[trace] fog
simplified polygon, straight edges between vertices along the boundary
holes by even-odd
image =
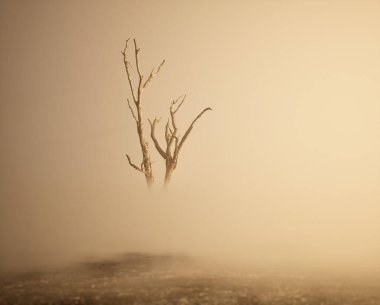
[[[0,180],[0,269],[9,271],[61,266],[86,259],[128,252],[180,253],[236,265],[274,270],[292,270],[378,273],[380,269],[380,76],[380,3],[372,1],[192,1],[187,2],[165,1],[88,2],[52,1],[1,1],[0,6],[0,102],[1,175]],[[170,100],[184,93],[189,97],[178,115],[179,128],[183,131],[200,110],[208,106],[213,108],[197,124],[185,145],[169,189],[162,189],[163,161],[154,151],[152,158],[156,182],[153,190],[147,192],[143,176],[128,165],[124,154],[129,153],[138,165],[141,159],[134,123],[125,100],[130,94],[120,52],[127,37],[136,38],[141,50],[141,64],[146,75],[165,58],[165,67],[143,95],[146,118],[167,117]],[[163,122],[157,131],[163,136]]]
[[[56,199],[53,194],[45,203],[31,203],[21,211],[8,212],[2,224],[2,269],[17,270],[51,267],[128,252],[179,253],[205,259],[211,259],[223,264],[282,271],[355,272],[377,273],[379,269],[378,218],[378,207],[363,208],[363,204],[359,202],[330,203],[325,200],[311,199],[296,204],[291,201],[245,194],[243,198],[234,194],[241,189],[230,193],[217,190],[192,190],[170,193],[163,192],[145,195],[143,189],[131,199],[122,200],[114,195],[107,197],[102,188],[96,201],[85,195],[79,200]]]

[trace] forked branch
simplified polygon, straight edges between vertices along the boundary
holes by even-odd
[[[143,169],[143,163],[141,164],[141,168],[140,168],[133,163],[132,163],[131,159],[127,153],[126,156],[131,167],[132,167],[138,171],[145,174],[145,171]]]
[[[166,153],[161,147],[155,135],[155,130],[156,122],[157,124],[160,120],[156,118],[153,121],[153,122],[150,120],[148,120],[150,124],[151,128],[151,137],[154,143],[156,149],[163,158],[166,159],[167,156]]]
[[[176,114],[183,104],[186,98],[186,95],[181,95],[171,103],[169,110],[170,116],[165,127],[165,131],[166,149],[164,150],[160,145],[155,135],[155,131],[156,123],[160,120],[154,119],[153,122],[149,120],[151,128],[151,137],[159,154],[165,159],[166,166],[165,183],[166,184],[170,181],[171,175],[177,165],[179,153],[183,145],[187,139],[191,132],[195,124],[201,117],[206,111],[213,110],[209,107],[205,108],[202,112],[200,112],[190,125],[181,139],[178,133],[178,128],[176,122]]]
[[[144,83],[142,89],[143,91],[146,87],[154,77],[158,75],[161,69],[165,62],[165,59],[164,59],[157,69],[153,68],[148,78]]]

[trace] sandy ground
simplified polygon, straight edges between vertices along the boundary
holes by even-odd
[[[126,255],[113,259],[83,263],[60,271],[51,272],[32,272],[13,274],[2,274],[0,280],[0,305],[33,304],[126,304],[181,304],[218,304],[285,305],[289,304],[324,305],[332,304],[339,305],[380,305],[380,282],[373,280],[357,280],[344,278],[320,276],[308,276],[254,272],[247,272],[209,268],[186,257],[175,255],[151,255],[134,253]]]

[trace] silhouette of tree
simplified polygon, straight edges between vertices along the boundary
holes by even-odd
[[[146,80],[140,72],[139,63],[139,59],[138,55],[140,50],[137,46],[135,38],[133,41],[134,45],[134,55],[135,67],[138,77],[137,84],[133,84],[131,70],[133,69],[132,65],[127,56],[128,43],[130,39],[127,39],[124,50],[122,52],[125,69],[127,74],[128,82],[132,97],[134,106],[132,107],[130,100],[127,99],[129,109],[136,124],[137,132],[142,153],[142,161],[140,167],[134,164],[131,160],[130,156],[126,154],[129,164],[135,169],[145,175],[147,186],[149,187],[153,184],[154,180],[152,164],[150,157],[149,145],[144,136],[144,121],[142,105],[142,95],[147,86],[152,80],[152,79],[158,75],[165,62],[164,59],[157,69],[153,68]]]
[[[192,122],[186,131],[182,138],[178,133],[178,128],[176,122],[176,114],[183,104],[186,98],[186,95],[182,95],[172,102],[169,109],[170,115],[166,125],[165,131],[166,149],[162,149],[155,135],[155,129],[156,125],[159,121],[156,117],[153,121],[149,120],[151,128],[151,137],[154,143],[156,149],[165,161],[166,169],[165,173],[164,184],[167,185],[170,181],[172,174],[175,169],[177,165],[179,154],[184,144],[191,132],[197,120],[207,111],[211,110],[210,106],[204,109],[203,109]]]
[[[154,178],[150,156],[149,143],[146,141],[144,133],[144,120],[142,108],[142,94],[144,90],[154,77],[158,75],[165,62],[165,60],[156,68],[152,69],[148,77],[145,80],[140,71],[139,62],[139,53],[140,49],[137,47],[136,40],[133,40],[134,46],[134,54],[135,68],[138,78],[137,82],[134,84],[132,80],[132,73],[133,68],[131,63],[128,59],[127,52],[129,39],[127,39],[124,50],[122,52],[124,64],[133,101],[132,104],[127,97],[128,106],[136,125],[139,142],[142,154],[142,161],[140,166],[135,165],[128,154],[125,154],[131,167],[145,175],[147,186],[151,187],[154,182]],[[155,131],[156,123],[160,122],[156,117],[153,121],[149,120],[151,131],[150,135],[156,149],[161,156],[165,161],[166,168],[164,182],[165,186],[169,183],[173,172],[177,166],[179,154],[184,144],[198,119],[207,111],[211,110],[210,106],[204,109],[194,119],[182,137],[178,134],[178,128],[176,122],[176,114],[183,104],[186,98],[184,94],[173,101],[169,109],[170,115],[166,125],[165,131],[166,149],[162,149],[155,135]]]

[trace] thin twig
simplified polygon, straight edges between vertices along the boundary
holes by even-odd
[[[137,125],[138,123],[138,121],[136,116],[130,104],[130,102],[128,98],[127,97],[128,106],[134,119],[136,123]]]
[[[142,173],[145,173],[143,169],[141,168],[143,167],[140,168],[134,164],[132,163],[131,159],[127,153],[126,156],[131,167],[132,167],[138,171]]]
[[[165,59],[164,59],[157,69],[156,72],[154,68],[152,70],[148,78],[144,83],[142,87],[142,89],[146,89],[145,88],[150,82],[154,77],[158,75],[161,69],[165,62]]]

